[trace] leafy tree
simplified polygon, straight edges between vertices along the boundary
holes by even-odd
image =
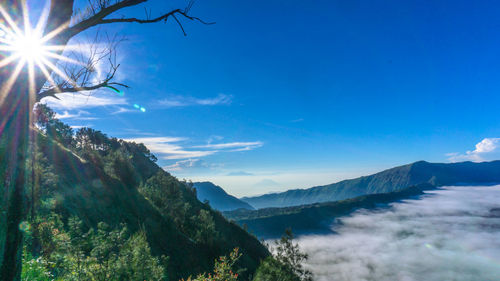
[[[42,257],[33,258],[29,252],[24,251],[23,264],[21,276],[21,281],[30,281],[34,280],[41,281],[53,281],[53,276],[47,268],[47,264]]]
[[[107,174],[116,179],[120,181],[130,187],[134,187],[138,182],[138,177],[136,170],[135,170],[130,158],[127,154],[123,149],[116,149],[118,150],[111,151],[105,156],[103,160],[104,164],[104,169]]]
[[[23,276],[45,276],[51,280],[80,281],[101,281],[136,280],[163,280],[167,277],[165,269],[168,258],[164,257],[153,257],[144,230],[131,235],[124,225],[114,229],[102,222],[98,224],[96,230],[92,229],[86,230],[82,222],[75,217],[69,217],[68,222],[65,226],[57,215],[53,215],[46,223],[41,223],[42,256],[33,259],[30,253],[26,252],[23,262],[30,267],[23,268]]]
[[[236,248],[227,256],[222,256],[217,260],[215,262],[213,273],[208,273],[198,275],[195,279],[190,278],[186,281],[237,281],[238,277],[238,273],[234,273],[233,270],[236,262],[240,259],[241,255],[238,248]],[[181,280],[184,281],[184,279]]]
[[[297,276],[293,271],[291,267],[276,260],[274,257],[271,256],[262,261],[255,274],[253,281],[271,281],[269,280],[278,281],[301,281],[300,277]]]
[[[164,257],[159,258],[151,256],[151,250],[146,238],[145,232],[141,231],[129,238],[120,251],[120,255],[116,263],[119,274],[118,280],[162,280],[166,277],[164,267],[167,261],[168,260]]]
[[[215,241],[217,240],[218,233],[217,233],[213,217],[209,211],[201,209],[197,218],[198,229],[195,235],[195,240],[199,243],[205,244],[213,247]]]
[[[302,263],[307,260],[308,256],[307,254],[300,252],[299,245],[293,243],[293,234],[290,229],[287,229],[281,239],[276,241],[275,255],[267,258],[264,260],[255,273],[254,281],[265,281],[269,280],[282,281],[312,281],[312,273],[308,270],[304,269]]]

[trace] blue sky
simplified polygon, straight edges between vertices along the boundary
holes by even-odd
[[[198,0],[190,13],[217,24],[208,26],[183,20],[188,36],[184,37],[174,21],[150,25],[121,24],[105,27],[101,32],[117,33],[128,38],[119,47],[118,58],[121,64],[117,79],[131,86],[122,97],[106,89],[87,97],[67,95],[62,102],[47,101],[71,126],[90,126],[112,136],[143,141],[158,156],[160,165],[181,179],[210,180],[238,196],[251,195],[294,188],[304,188],[368,174],[387,168],[420,160],[443,162],[468,160],[479,161],[499,158],[500,116],[499,112],[500,96],[500,6],[494,1],[298,1],[293,0],[213,1]],[[184,1],[150,1],[153,15],[186,5]],[[144,16],[144,10],[142,6],[124,11],[126,15]],[[133,108],[134,103],[147,108],[145,113]],[[80,38],[90,37],[95,29]]]

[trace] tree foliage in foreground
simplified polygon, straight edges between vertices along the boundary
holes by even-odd
[[[239,274],[232,271],[235,266],[235,263],[240,259],[241,255],[238,248],[236,248],[227,256],[222,256],[217,260],[215,262],[214,269],[212,273],[206,273],[198,275],[195,279],[189,278],[185,281],[237,281]],[[184,281],[184,279],[180,280]]]
[[[275,255],[265,259],[256,271],[253,281],[312,281],[312,273],[303,267],[303,263],[308,259],[308,255],[300,251],[299,245],[293,243],[293,235],[290,229],[287,229],[281,239],[276,241]]]
[[[100,280],[104,281],[125,280],[166,280],[165,266],[167,259],[163,257],[153,257],[145,233],[141,231],[131,235],[125,226],[113,230],[106,223],[99,223],[97,229],[84,230],[82,222],[72,216],[66,225],[60,220],[59,216],[55,215],[39,225],[39,232],[41,236],[41,254],[38,258],[34,258],[29,251],[24,251],[22,280],[74,280],[91,281]]]

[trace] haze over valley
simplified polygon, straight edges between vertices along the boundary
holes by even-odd
[[[468,281],[500,280],[500,185],[492,186],[445,187],[439,190],[428,191],[418,200],[407,200],[392,204],[390,209],[368,211],[360,210],[349,216],[339,218],[339,222],[331,228],[337,234],[325,235],[307,235],[300,237],[299,244],[310,256],[307,266],[312,270],[319,281],[337,280],[341,281],[396,280],[421,280],[436,281],[445,280]]]

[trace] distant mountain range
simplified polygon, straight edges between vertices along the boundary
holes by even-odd
[[[404,189],[408,187],[423,184],[429,184],[436,187],[450,185],[489,184],[500,183],[500,161],[485,162],[477,163],[470,162],[452,163],[431,163],[423,161],[413,163],[393,168],[371,175],[327,185],[314,187],[307,189],[297,189],[279,193],[269,194],[253,197],[244,197],[240,199],[256,208],[283,207],[296,206],[324,202],[338,201],[368,194],[388,193]]]
[[[424,190],[435,189],[433,185],[427,183],[409,187],[401,190],[388,193],[364,195],[355,198],[332,202],[319,203],[307,205],[279,208],[269,208],[254,210],[245,210],[241,209],[232,211],[224,212],[223,215],[228,219],[233,220],[261,239],[270,239],[279,238],[287,228],[291,228],[294,234],[298,235],[305,234],[312,234],[333,233],[331,226],[338,217],[345,216],[359,209],[371,209],[388,207],[390,203],[404,199],[416,198],[425,193]]]
[[[252,206],[247,203],[242,201],[235,197],[226,193],[221,187],[214,184],[210,182],[195,182],[193,185],[197,192],[197,197],[199,201],[203,202],[206,200],[208,200],[210,206],[214,209],[221,211],[229,211],[238,209],[242,209],[255,210]]]

